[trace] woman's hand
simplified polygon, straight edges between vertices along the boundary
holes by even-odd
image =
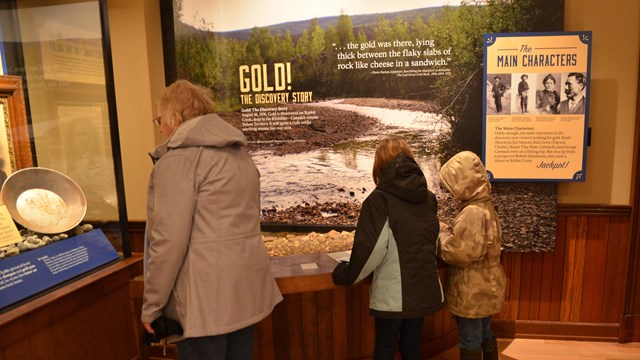
[[[142,323],[144,327],[148,333],[154,334],[154,332],[153,328],[152,328],[150,323],[144,322],[142,322]]]

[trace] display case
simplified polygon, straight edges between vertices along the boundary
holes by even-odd
[[[33,0],[16,0],[0,2],[0,118],[4,125],[0,134],[0,174],[3,184],[4,216],[0,247],[0,271],[5,277],[0,279],[0,312],[4,312],[107,266],[131,256],[120,154],[107,18],[105,1]],[[64,218],[64,212],[77,205],[60,193],[60,187],[53,186],[64,177],[79,188],[83,202],[80,217],[68,226],[52,230],[50,225],[60,225],[55,215]],[[14,176],[31,169],[43,169],[56,176],[44,178],[31,172],[12,182]],[[39,217],[27,219],[28,206],[39,207]],[[42,227],[35,222],[48,216],[49,225]],[[19,235],[16,242],[11,241],[12,224]]]

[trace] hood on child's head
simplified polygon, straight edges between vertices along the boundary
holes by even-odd
[[[440,180],[442,185],[455,196],[458,201],[465,202],[474,199],[478,199],[486,197],[491,194],[491,185],[485,168],[480,158],[472,152],[468,151],[462,151],[455,155],[442,166],[439,173]]]

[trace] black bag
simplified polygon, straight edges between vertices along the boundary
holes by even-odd
[[[170,335],[183,335],[183,329],[180,323],[170,318],[162,316],[152,322],[151,326],[154,331],[154,335],[150,333],[145,330],[143,337],[143,343],[147,344],[156,343]]]

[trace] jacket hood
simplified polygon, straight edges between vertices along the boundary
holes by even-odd
[[[385,166],[381,169],[381,178],[377,188],[392,194],[409,203],[420,203],[427,201],[427,193],[428,189],[426,180],[422,171],[417,163],[411,158],[402,152],[394,158]]]
[[[150,154],[154,159],[158,159],[170,149],[176,148],[193,147],[213,147],[246,146],[247,142],[246,138],[242,132],[225,121],[216,114],[206,114],[183,122],[171,135],[166,142],[160,145]]]
[[[491,186],[484,166],[479,157],[471,151],[464,151],[455,155],[442,166],[439,173],[439,177],[441,182],[455,197],[458,201],[465,202],[472,200],[481,200],[489,197],[491,193]]]

